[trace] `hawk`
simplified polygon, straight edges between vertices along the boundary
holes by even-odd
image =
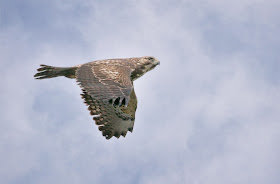
[[[141,57],[118,59],[111,59],[99,60],[71,67],[56,67],[45,65],[40,65],[41,67],[37,69],[38,73],[33,76],[37,79],[46,79],[61,76],[74,79],[77,81],[82,90],[82,98],[87,105],[91,115],[93,115],[93,119],[97,125],[103,136],[107,139],[109,139],[114,136],[118,138],[121,136],[125,137],[128,130],[132,133],[135,119],[135,114],[137,107],[137,98],[134,91],[133,82],[147,72],[153,69],[161,63],[155,57],[147,56],[145,57]]]

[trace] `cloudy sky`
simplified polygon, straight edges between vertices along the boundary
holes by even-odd
[[[228,184],[280,184],[280,76],[280,36],[279,8],[280,0],[240,0],[236,1],[208,0],[117,0],[113,1],[89,0],[40,1],[34,0],[0,0],[0,59],[1,65],[0,110],[0,183],[14,184],[85,183],[137,183],[141,184],[174,183],[202,184],[207,183]],[[99,59],[136,57],[153,55],[161,61],[161,65],[134,82],[138,101],[138,106],[134,131],[124,138],[107,140],[100,134],[79,94],[81,91],[75,81],[63,77],[48,80],[36,81],[33,77],[40,63],[57,66],[71,66]]]

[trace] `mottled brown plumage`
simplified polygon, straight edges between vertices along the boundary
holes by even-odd
[[[116,59],[99,60],[80,65],[65,68],[61,67],[55,67],[43,65],[38,69],[38,73],[33,76],[37,79],[42,79],[51,78],[59,76],[64,76],[70,78],[75,78],[82,89],[83,93],[81,95],[87,105],[90,112],[103,135],[109,140],[112,136],[118,137],[126,135],[128,130],[132,132],[135,119],[135,114],[137,107],[137,98],[134,91],[133,82],[135,80],[159,64],[159,61],[153,57],[137,57],[139,58]]]

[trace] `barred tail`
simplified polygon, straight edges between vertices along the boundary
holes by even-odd
[[[39,72],[34,75],[35,79],[43,79],[52,78],[60,76],[64,76],[70,78],[76,78],[76,71],[78,67],[56,67],[45,65],[39,65],[42,66],[38,69],[36,70]]]

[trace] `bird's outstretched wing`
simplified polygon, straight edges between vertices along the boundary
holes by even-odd
[[[133,89],[133,85],[130,76],[134,66],[129,62],[125,60],[102,60],[85,64],[78,68],[76,74],[77,81],[81,87],[83,89],[93,98],[99,101],[106,103],[111,103],[119,106],[123,105],[127,106],[129,102],[130,96]]]
[[[88,109],[90,112],[90,114],[94,116],[93,118],[95,121],[98,126],[99,124],[99,129],[106,138],[106,139],[110,139],[113,136],[119,138],[121,135],[125,137],[128,131],[132,132],[134,124],[136,108],[137,108],[137,98],[133,89],[130,95],[130,100],[127,106],[127,107],[123,105],[121,106],[113,105],[108,103],[104,103],[102,100],[98,100],[91,96],[87,91],[83,89],[83,94],[81,94],[82,98],[83,98],[85,103],[89,106]]]

